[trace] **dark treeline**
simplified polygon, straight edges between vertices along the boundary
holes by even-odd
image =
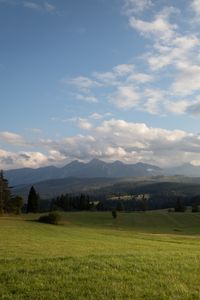
[[[116,199],[106,199],[106,196],[101,195],[100,199],[97,194],[96,196],[82,193],[80,194],[67,194],[59,196],[55,198],[48,204],[49,210],[78,211],[94,211],[92,210],[101,211],[110,211],[114,209],[118,211],[142,211],[164,209],[168,209],[172,208],[176,211],[184,211],[186,206],[192,206],[194,210],[198,211],[198,206],[200,206],[200,195],[195,196],[191,197],[186,196],[182,196],[159,194],[150,196],[148,199],[144,196],[139,199],[133,197],[132,199],[126,200],[121,199],[120,196]]]
[[[15,213],[19,214],[20,212],[33,213],[57,210],[70,211],[110,211],[114,210],[119,211],[142,211],[164,209],[172,209],[172,211],[178,211],[182,212],[185,211],[185,207],[191,206],[193,212],[198,212],[200,205],[200,195],[194,195],[195,191],[191,194],[186,194],[182,191],[169,188],[173,187],[166,183],[165,183],[160,186],[150,185],[146,188],[142,187],[129,188],[127,193],[127,187],[125,187],[121,194],[119,190],[115,193],[108,193],[108,191],[100,192],[95,190],[85,193],[63,194],[51,200],[47,200],[41,199],[38,193],[33,186],[30,189],[27,203],[23,204],[23,199],[18,195],[13,196],[7,180],[5,179],[2,170],[0,173],[0,214],[7,213]]]
[[[163,195],[153,195],[148,199],[142,198],[142,199],[120,200],[120,198],[117,200],[108,200],[102,201],[102,207],[106,210],[110,210],[115,209],[119,211],[142,211],[151,210],[168,209],[172,208],[176,211],[184,211],[186,206],[192,206],[193,210],[194,211],[198,211],[198,206],[200,206],[200,195],[195,196],[191,197],[185,196],[165,195],[161,194]]]
[[[54,210],[61,209],[65,211],[76,211],[93,210],[95,206],[94,198],[93,200],[89,195],[81,193],[80,195],[68,194],[62,195],[57,197],[52,200],[50,206],[50,210]]]

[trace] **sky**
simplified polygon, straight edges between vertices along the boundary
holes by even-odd
[[[200,104],[200,0],[181,0],[177,1],[165,0],[81,0],[0,0],[0,168],[7,170],[26,167],[36,168],[51,165],[62,166],[74,160],[87,161],[96,158],[109,162],[119,160],[128,163],[144,162],[163,167],[176,166],[187,163],[200,166],[200,130],[199,126]]]

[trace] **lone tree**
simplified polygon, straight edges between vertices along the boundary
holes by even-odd
[[[1,169],[0,176],[0,214],[5,213],[3,212],[7,211],[7,207],[9,202],[11,193],[10,194],[10,189],[8,185],[8,181],[4,178],[3,172]]]
[[[31,212],[35,213],[38,212],[39,202],[39,196],[36,192],[35,188],[32,186],[29,192],[28,198],[27,209],[27,213]]]

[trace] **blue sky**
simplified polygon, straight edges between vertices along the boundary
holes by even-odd
[[[61,166],[75,159],[86,161],[97,158],[107,161],[119,160],[129,163],[141,161],[162,166],[179,165],[187,162],[200,166],[200,138],[199,129],[200,103],[200,39],[199,35],[200,15],[200,0],[184,0],[180,1],[160,0],[66,0],[49,1],[35,0],[0,0],[0,100],[1,104],[0,117],[0,166],[4,169],[47,166],[51,164]]]

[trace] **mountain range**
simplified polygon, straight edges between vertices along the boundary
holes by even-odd
[[[49,199],[63,193],[87,192],[104,193],[108,194],[125,190],[133,190],[139,186],[145,186],[145,191],[148,192],[149,184],[153,184],[152,188],[155,190],[160,190],[160,184],[165,183],[168,189],[172,188],[171,183],[176,185],[176,189],[181,188],[177,185],[180,183],[183,184],[182,190],[188,190],[190,192],[199,188],[200,176],[200,167],[196,167],[192,165],[187,164],[177,167],[162,169],[156,166],[144,163],[126,164],[120,161],[116,161],[111,163],[107,163],[98,159],[94,159],[87,163],[80,162],[76,160],[61,168],[53,166],[44,167],[35,169],[27,168],[18,169],[5,171],[5,176],[8,180],[14,194],[22,195],[25,200],[27,198],[31,185],[34,185],[43,199]],[[192,185],[189,190],[188,189],[188,184]]]
[[[120,161],[116,161],[111,163],[107,163],[98,159],[94,159],[87,163],[84,163],[77,160],[73,161],[65,166],[60,168],[53,166],[44,167],[35,169],[27,168],[18,169],[5,171],[5,177],[9,180],[10,185],[14,186],[24,184],[32,184],[37,182],[55,179],[62,179],[71,177],[78,178],[121,178],[132,177],[153,176],[160,175],[163,171],[158,167],[153,165],[142,163],[130,164],[126,164]]]

